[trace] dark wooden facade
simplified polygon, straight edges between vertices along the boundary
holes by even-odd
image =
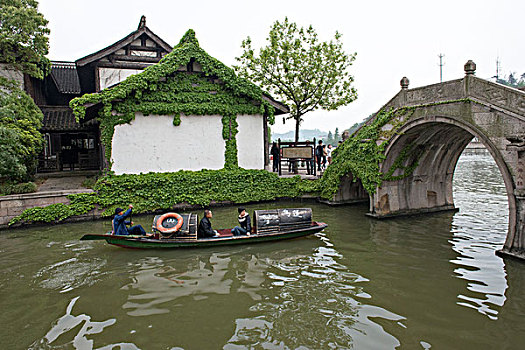
[[[137,30],[115,43],[101,50],[79,59],[74,62],[51,61],[51,72],[43,81],[25,76],[24,83],[26,90],[41,109],[44,115],[43,125],[41,130],[45,140],[45,147],[39,158],[38,172],[49,172],[75,170],[104,169],[104,154],[100,141],[100,133],[98,124],[94,119],[87,122],[76,122],[68,103],[74,98],[87,93],[94,93],[118,83],[130,75],[135,74],[149,66],[157,63],[172,49],[170,45],[153,33],[146,25],[146,18],[142,16]]]

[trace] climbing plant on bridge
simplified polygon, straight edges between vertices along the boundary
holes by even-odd
[[[323,175],[320,185],[322,189],[321,194],[322,198],[330,198],[335,195],[340,186],[342,177],[352,173],[354,181],[360,179],[365,190],[370,194],[375,193],[377,187],[381,185],[383,181],[391,181],[400,180],[411,175],[418,165],[419,161],[426,151],[424,147],[409,143],[400,151],[389,170],[385,173],[380,173],[379,164],[386,159],[384,152],[391,138],[398,133],[399,128],[410,118],[417,108],[462,102],[479,103],[467,98],[454,100],[442,101],[421,105],[410,106],[387,110],[381,110],[369,122],[364,124],[352,137],[348,139],[332,152],[332,162]],[[393,176],[397,169],[401,170],[401,174]],[[389,123],[390,128],[382,128]]]
[[[406,119],[410,117],[414,110],[411,106],[397,109],[392,109],[387,111],[381,110],[369,124],[365,124],[359,129],[355,135],[344,142],[333,151],[332,163],[327,169],[323,175],[321,182],[322,191],[321,194],[323,198],[330,198],[336,193],[339,188],[342,177],[348,174],[352,174],[354,179],[360,179],[365,190],[369,193],[374,193],[377,186],[381,184],[386,178],[385,174],[382,174],[379,169],[379,165],[385,158],[384,152],[389,140],[397,131]],[[410,148],[403,152],[403,159],[398,158],[391,169],[392,173],[386,175],[391,176],[396,169],[401,167],[404,160],[410,150]],[[388,124],[392,124],[388,130],[383,130],[383,127]],[[405,174],[411,169],[406,169]]]
[[[146,115],[173,115],[173,125],[178,126],[181,122],[181,114],[190,115],[223,115],[223,137],[226,141],[225,158],[225,167],[230,168],[238,166],[235,138],[237,124],[234,116],[259,114],[267,115],[270,125],[274,123],[274,108],[264,97],[263,91],[257,86],[245,79],[237,77],[233,70],[209,55],[200,47],[193,30],[189,29],[176,47],[157,64],[149,67],[141,73],[132,76],[114,87],[95,94],[87,94],[71,101],[70,105],[77,118],[85,118],[87,104],[103,104],[98,116],[101,129],[101,138],[106,150],[106,155],[109,162],[111,157],[111,145],[115,126],[132,122],[137,111]]]

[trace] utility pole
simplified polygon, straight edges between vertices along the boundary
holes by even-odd
[[[440,67],[440,82],[442,82],[442,69],[444,64],[442,59],[443,59],[444,56],[441,52],[438,56],[440,61],[439,65]]]
[[[499,55],[496,60],[496,81],[500,80],[499,79],[500,63],[501,63],[499,57]]]

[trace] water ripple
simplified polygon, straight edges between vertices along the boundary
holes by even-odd
[[[468,293],[458,294],[458,300],[457,304],[474,309],[491,319],[496,319],[500,309],[505,303],[505,291],[507,287],[506,274],[504,268],[504,262],[493,253],[497,249],[502,249],[508,226],[508,204],[504,184],[500,172],[491,157],[479,156],[462,156],[458,162],[454,182],[454,198],[456,205],[461,208],[460,212],[454,216],[452,227],[453,238],[448,241],[452,244],[452,249],[460,255],[450,261],[457,266],[454,270],[458,277],[468,281],[467,287]],[[481,179],[485,187],[481,187],[477,181]]]

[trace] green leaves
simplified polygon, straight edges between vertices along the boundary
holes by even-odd
[[[17,82],[8,80],[0,76],[0,179],[5,178],[14,181],[28,180],[35,171],[36,167],[37,156],[41,149],[43,141],[42,136],[38,130],[41,126],[43,115],[32,99],[19,87]]]
[[[285,18],[283,22],[276,21],[270,30],[266,46],[260,49],[258,56],[254,54],[250,37],[244,40],[241,45],[244,51],[241,57],[235,58],[241,65],[234,67],[239,75],[251,79],[265,89],[290,106],[290,115],[288,119],[296,119],[296,141],[298,137],[298,128],[304,114],[318,109],[333,110],[348,104],[357,98],[357,92],[352,86],[353,78],[348,71],[355,58],[356,54],[346,54],[343,50],[340,33],[336,32],[334,39],[328,42],[320,42],[313,27],[303,28]]]
[[[380,111],[372,120],[369,124],[364,124],[354,136],[348,139],[336,148],[332,154],[332,163],[327,169],[323,175],[321,182],[322,190],[321,195],[325,198],[331,198],[337,191],[341,183],[341,178],[348,174],[353,174],[353,180],[360,179],[365,190],[370,194],[374,194],[378,185],[379,187],[384,179],[384,175],[379,170],[379,164],[385,159],[384,150],[390,139],[397,131],[402,124],[413,112],[415,108],[401,108],[396,110]],[[393,124],[392,128],[388,131],[383,131],[382,127],[389,123]],[[408,169],[407,173],[414,170],[415,169]]]
[[[133,202],[135,213],[152,212],[158,210],[171,210],[174,205],[184,203],[201,206],[207,206],[214,202],[229,201],[236,203],[244,203],[271,200],[286,197],[293,198],[305,193],[319,192],[318,180],[302,180],[298,177],[281,179],[276,174],[261,170],[246,170],[237,168],[218,170],[182,171],[171,173],[152,173],[136,175],[109,175],[99,179],[94,188],[97,193],[69,195],[70,204],[57,204],[46,207],[40,207],[28,209],[19,216],[13,219],[10,224],[18,222],[51,222],[60,221],[72,216],[84,214],[96,207],[105,208],[104,215],[109,216],[113,215],[115,207],[121,207]]]
[[[234,169],[238,168],[238,156],[236,140],[236,135],[238,132],[238,124],[236,120],[236,116],[235,115],[231,116],[223,116],[222,120],[223,128],[222,132],[223,138],[226,142],[225,153],[225,160],[224,169]]]
[[[189,29],[177,46],[157,64],[149,67],[141,73],[131,76],[113,88],[104,90],[96,94],[88,94],[72,100],[70,105],[77,118],[84,118],[86,111],[85,105],[102,103],[103,107],[99,113],[102,141],[105,147],[108,162],[111,158],[111,146],[115,125],[132,122],[137,111],[147,115],[174,115],[173,126],[180,125],[180,114],[191,115],[213,115],[234,116],[244,114],[252,115],[266,112],[270,125],[274,123],[274,107],[263,98],[263,92],[259,87],[244,79],[237,77],[232,69],[207,54],[198,44],[194,31]],[[237,164],[236,145],[234,140],[226,143],[226,167]],[[180,67],[184,67],[191,62],[197,62],[202,68],[202,72],[193,72],[179,71]]]
[[[0,195],[7,195],[18,194],[31,193],[36,191],[37,189],[37,185],[33,182],[25,182],[23,183],[8,183],[0,184]]]
[[[49,72],[50,65],[49,60],[45,57],[48,53],[48,36],[50,32],[47,26],[48,22],[37,9],[39,3],[34,0],[2,0],[0,3],[0,62],[9,64],[25,73],[37,78],[43,79],[45,75]]]
[[[27,173],[27,168],[24,164],[24,159],[25,153],[23,148],[19,147],[20,139],[19,135],[15,130],[3,127],[0,126],[0,177],[8,178],[15,180],[24,178]]]

